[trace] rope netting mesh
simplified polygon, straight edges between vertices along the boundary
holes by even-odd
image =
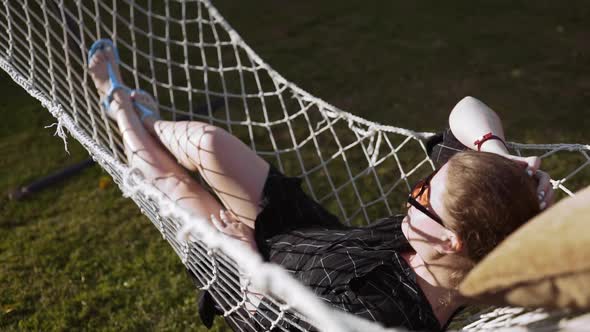
[[[0,10],[0,66],[18,83],[41,102],[58,120],[57,132],[63,136],[64,126],[113,177],[124,193],[135,201],[222,309],[230,324],[246,326],[245,330],[306,330],[313,329],[341,331],[379,330],[378,326],[332,309],[278,267],[265,263],[213,229],[207,221],[193,218],[169,200],[127,166],[121,137],[116,125],[99,109],[99,99],[88,74],[86,54],[89,47],[96,39],[111,38],[120,49],[122,76],[128,85],[148,91],[158,99],[163,119],[204,121],[223,128],[240,138],[261,156],[287,174],[302,178],[304,190],[348,225],[367,224],[378,218],[399,212],[410,185],[433,169],[434,165],[427,155],[424,140],[433,134],[376,124],[342,111],[304,91],[285,79],[262,61],[229,25],[208,0],[162,1],[113,0],[107,3],[102,1],[24,0],[19,2],[3,0]],[[518,155],[542,155],[544,168],[552,175],[554,185],[564,195],[571,195],[590,179],[590,146],[575,144],[527,145],[512,143],[511,148]],[[504,308],[465,318],[459,323],[471,329],[497,328],[544,322],[553,324],[570,313],[550,313],[512,308]],[[254,292],[266,293],[262,301]]]

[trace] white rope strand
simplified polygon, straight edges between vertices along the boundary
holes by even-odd
[[[143,88],[155,95],[163,118],[198,120],[222,127],[240,138],[259,155],[289,175],[301,177],[308,193],[348,224],[367,224],[380,217],[398,213],[399,198],[405,196],[414,180],[435,167],[427,154],[425,141],[434,134],[374,123],[340,109],[306,92],[275,71],[254,52],[208,0],[148,0],[145,7],[133,0],[99,1],[27,0],[22,3],[4,0],[0,6],[0,25],[6,32],[0,36],[0,67],[18,84],[41,103],[56,119],[56,135],[63,139],[67,151],[66,131],[86,148],[91,155],[113,178],[125,196],[133,199],[178,255],[181,260],[221,308],[226,319],[247,329],[304,330],[308,324],[322,331],[381,331],[381,326],[338,311],[317,297],[277,265],[268,264],[241,243],[218,232],[209,222],[190,215],[144,179],[139,171],[127,166],[123,141],[116,125],[98,105],[99,98],[89,79],[86,54],[89,45],[98,38],[112,38],[121,52],[122,76],[130,75],[133,88]],[[557,170],[551,184],[568,195],[573,195],[590,166],[590,144],[529,144],[509,143],[510,148],[520,155],[538,154],[544,159],[564,156],[571,159],[567,170]],[[465,327],[471,329],[523,324],[539,320],[541,313],[512,308],[498,310]],[[265,310],[256,310],[261,303],[269,303]]]

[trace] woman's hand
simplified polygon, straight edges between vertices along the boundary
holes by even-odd
[[[453,134],[463,145],[472,149],[499,154],[500,155],[513,160],[526,166],[526,171],[530,176],[534,176],[538,181],[538,186],[537,190],[541,210],[543,210],[553,203],[554,193],[548,174],[539,170],[541,162],[540,158],[535,156],[531,157],[523,157],[510,155],[505,143],[504,130],[499,116],[490,108],[485,104],[477,99],[472,97],[465,97],[454,107],[449,116],[449,125]],[[487,133],[493,134],[495,139],[488,138],[481,143],[477,144],[482,137]]]
[[[551,179],[548,173],[540,170],[537,170],[533,176],[538,180],[538,184],[537,191],[540,204],[540,208],[542,211],[554,203],[554,197],[555,191],[554,193],[553,187],[551,183]]]
[[[538,156],[526,157],[522,157],[510,155],[502,155],[505,157],[521,164],[526,167],[526,172],[537,180],[538,185],[537,188],[537,193],[539,201],[539,206],[542,211],[554,203],[554,192],[549,174],[539,169],[542,160]]]
[[[516,161],[516,162],[526,164],[527,170],[527,172],[531,175],[535,174],[539,169],[541,163],[541,159],[540,158],[536,156],[526,157],[515,156],[507,153],[508,154],[500,154],[503,156],[509,159]]]
[[[237,220],[234,216],[224,210],[220,210],[219,217],[218,219],[214,214],[211,214],[211,219],[212,223],[219,231],[228,236],[244,242],[248,244],[252,249],[256,251],[257,249],[254,236],[254,231],[253,229]]]

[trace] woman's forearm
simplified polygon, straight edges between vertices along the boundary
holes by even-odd
[[[505,139],[504,132],[500,118],[494,111],[482,102],[475,98],[469,96],[464,98],[454,107],[449,116],[449,125],[452,132],[457,139],[464,145],[472,149],[477,150],[476,141],[482,138],[484,134],[491,133],[503,140],[491,139],[484,142],[481,146],[481,151],[491,152],[504,155],[509,153],[504,144]]]

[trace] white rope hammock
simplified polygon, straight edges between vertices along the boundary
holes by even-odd
[[[324,331],[380,331],[379,326],[335,310],[320,300],[278,266],[266,263],[244,250],[241,243],[230,240],[213,229],[207,221],[191,217],[127,166],[120,134],[116,126],[99,108],[98,97],[88,74],[86,53],[93,40],[111,38],[121,51],[123,77],[129,85],[149,91],[157,98],[164,118],[173,120],[186,119],[204,121],[222,127],[240,138],[261,156],[287,174],[301,177],[306,191],[347,224],[367,224],[378,218],[396,213],[411,184],[434,167],[426,152],[424,140],[433,134],[376,124],[345,112],[311,95],[288,81],[262,61],[229,25],[208,0],[190,0],[142,1],[140,5],[131,0],[113,0],[109,5],[100,1],[26,0],[19,2],[4,0],[0,6],[0,66],[11,78],[42,103],[58,121],[57,133],[65,140],[64,128],[85,147],[97,162],[112,175],[125,195],[134,200],[222,309],[228,320],[247,322],[247,331],[276,329],[280,331],[318,329]],[[569,195],[582,187],[589,174],[590,146],[575,144],[526,145],[510,143],[516,154],[541,155],[544,160],[544,168],[552,174],[554,187]],[[541,329],[550,326],[559,328],[588,317],[572,318],[572,313],[533,311],[516,308],[502,308],[462,320],[464,328],[473,330],[531,326]],[[252,289],[263,292],[270,303],[265,315],[254,317],[246,309],[256,307],[259,301],[249,294]],[[556,159],[562,165],[565,158],[569,169],[551,168]]]

